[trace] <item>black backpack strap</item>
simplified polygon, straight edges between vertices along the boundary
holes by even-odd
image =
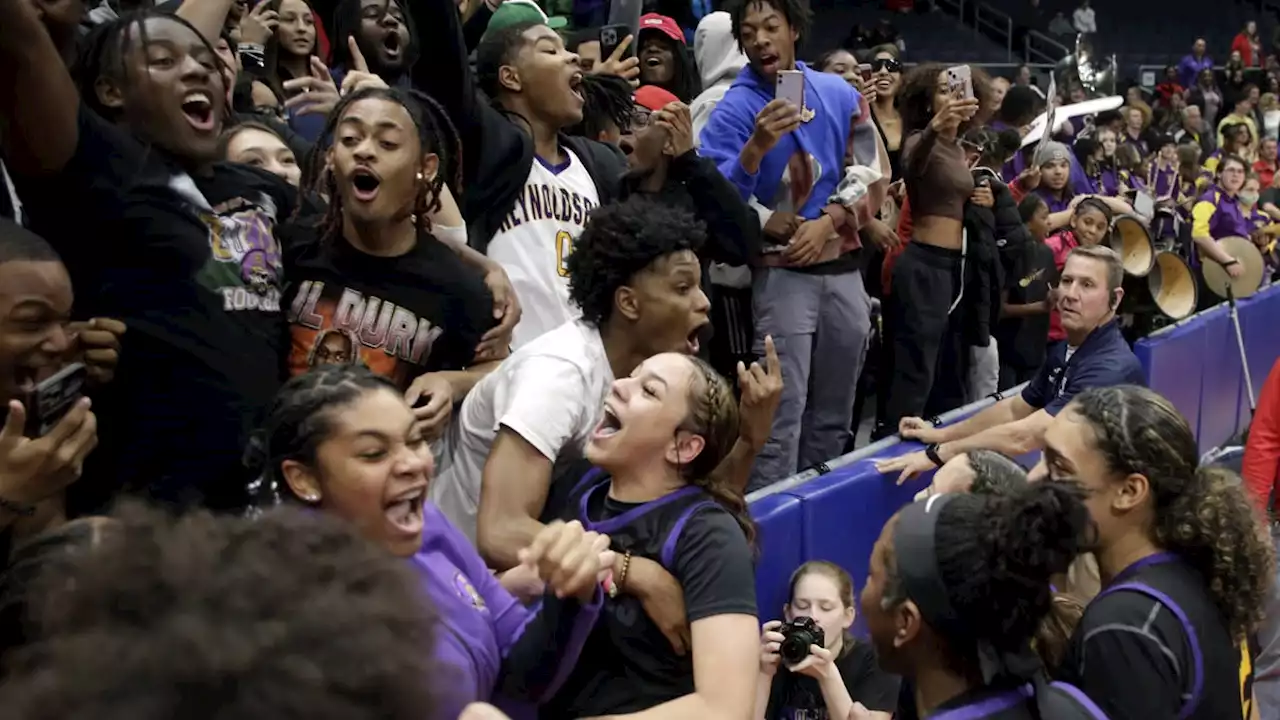
[[[1128,591],[1140,593],[1154,599],[1170,611],[1178,620],[1183,629],[1192,650],[1193,660],[1192,676],[1190,680],[1190,696],[1184,704],[1178,716],[1178,720],[1186,720],[1194,713],[1202,699],[1205,672],[1202,652],[1194,626],[1180,606],[1168,595],[1148,585],[1137,582],[1126,582],[1106,588],[1096,597],[1100,598],[1121,591]]]

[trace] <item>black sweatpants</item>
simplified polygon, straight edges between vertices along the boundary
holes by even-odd
[[[914,241],[908,244],[894,265],[892,284],[885,315],[885,369],[889,372],[882,430],[894,434],[901,418],[911,416],[931,417],[964,405],[969,355],[963,335],[964,301],[951,308],[962,287],[962,253]]]

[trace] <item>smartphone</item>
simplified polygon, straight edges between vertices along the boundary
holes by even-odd
[[[864,83],[868,83],[872,80],[873,72],[872,64],[863,63],[858,65],[858,71],[861,78]]]
[[[969,100],[975,98],[971,69],[967,64],[949,68],[945,71],[949,88],[953,97]]]
[[[790,101],[798,109],[804,109],[804,77],[802,71],[792,70],[788,71],[777,71],[776,98]]]
[[[48,433],[66,414],[82,396],[87,373],[85,366],[78,362],[65,367],[53,375],[37,384],[35,388],[29,392],[24,400],[27,416],[25,435],[31,438],[41,437]]]
[[[641,16],[643,12],[644,0],[612,0],[609,4],[609,11],[608,20],[604,27],[622,26],[626,30],[618,31],[617,40],[614,47],[629,35],[633,35],[637,43]],[[602,32],[602,57],[607,59],[608,55],[603,53],[604,40]],[[634,45],[631,52],[634,53]]]
[[[630,28],[623,24],[615,24],[602,27],[599,34],[601,49],[601,58],[606,60],[611,57],[618,46],[625,40],[627,36],[632,34]],[[623,58],[635,57],[636,52],[635,39],[624,54]]]

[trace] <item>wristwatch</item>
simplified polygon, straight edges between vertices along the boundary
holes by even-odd
[[[938,452],[940,447],[940,443],[932,443],[927,445],[924,451],[928,459],[934,463],[937,467],[941,467],[945,464]]]

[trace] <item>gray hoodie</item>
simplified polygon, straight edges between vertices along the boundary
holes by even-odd
[[[722,11],[708,14],[701,20],[695,32],[694,52],[697,65],[700,70],[703,90],[692,102],[691,111],[695,143],[700,145],[700,136],[712,113],[748,60],[741,51],[732,35],[730,14]]]

